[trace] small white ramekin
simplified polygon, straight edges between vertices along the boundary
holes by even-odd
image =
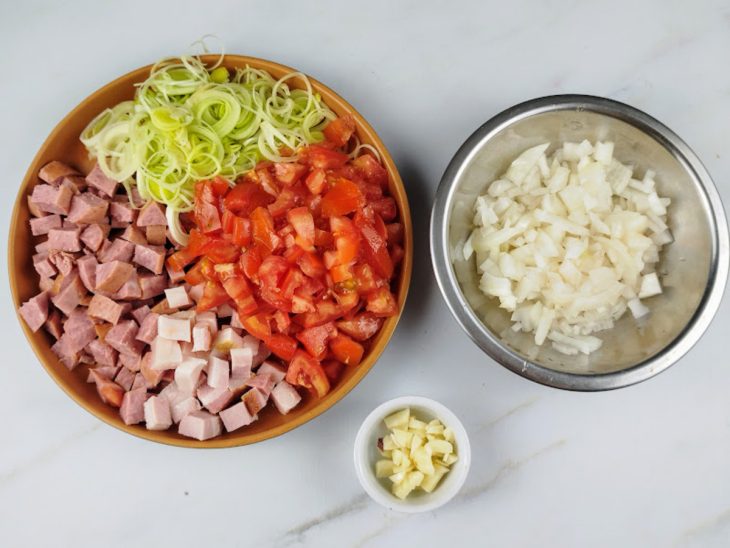
[[[415,513],[431,511],[445,504],[457,494],[465,482],[470,467],[471,453],[469,439],[465,429],[455,414],[438,402],[421,396],[403,396],[383,403],[373,410],[364,421],[357,434],[354,447],[354,462],[357,476],[363,488],[374,501],[391,510],[409,513]],[[377,448],[377,439],[389,433],[382,420],[390,414],[407,407],[419,418],[427,421],[437,418],[454,432],[457,460],[431,494],[417,490],[404,500],[395,497],[390,491],[388,478],[378,479],[375,475],[375,462],[382,458]]]

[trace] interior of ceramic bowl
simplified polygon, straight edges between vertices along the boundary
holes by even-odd
[[[522,358],[556,371],[583,374],[603,374],[627,369],[658,353],[683,331],[701,304],[712,268],[713,245],[710,209],[703,188],[696,175],[680,156],[676,156],[654,137],[628,122],[609,116],[585,110],[566,109],[537,113],[517,120],[481,142],[468,163],[460,171],[455,183],[449,229],[449,258],[465,299],[486,327]],[[664,289],[664,294],[645,300],[651,315],[637,321],[627,312],[612,329],[594,334],[603,340],[603,346],[591,355],[566,356],[554,350],[549,343],[537,347],[531,334],[512,332],[508,313],[498,307],[498,301],[487,297],[477,288],[479,280],[475,261],[453,260],[453,249],[467,238],[472,228],[473,208],[476,197],[485,192],[487,185],[504,172],[514,158],[527,148],[545,142],[551,142],[550,153],[566,141],[580,141],[584,139],[615,142],[614,156],[623,163],[635,166],[634,177],[641,178],[647,169],[655,170],[659,194],[671,198],[672,202],[668,210],[668,223],[675,241],[663,248],[658,268]]]

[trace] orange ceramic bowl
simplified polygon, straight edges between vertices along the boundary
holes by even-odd
[[[52,337],[42,329],[33,334],[19,316],[24,332],[40,362],[60,387],[82,407],[108,424],[138,437],[171,445],[201,448],[219,448],[250,444],[280,435],[316,417],[331,407],[353,389],[373,366],[391,338],[404,306],[412,270],[412,224],[407,198],[403,183],[391,157],[374,130],[358,112],[337,94],[322,84],[310,78],[313,87],[336,114],[351,113],[357,122],[357,135],[361,142],[372,145],[380,154],[389,174],[389,191],[398,204],[400,219],[404,226],[404,245],[405,255],[393,285],[399,305],[399,315],[388,319],[374,340],[369,351],[359,366],[346,368],[341,379],[322,399],[306,395],[299,406],[286,415],[279,414],[271,405],[261,412],[256,422],[237,431],[203,442],[180,436],[176,431],[149,431],[141,425],[124,425],[117,410],[105,404],[99,398],[94,385],[86,382],[87,368],[83,363],[70,372],[51,351]],[[29,215],[26,197],[38,182],[37,173],[42,166],[52,160],[62,160],[86,173],[93,167],[79,138],[80,133],[99,112],[124,100],[132,99],[135,91],[134,84],[145,79],[151,68],[147,66],[130,72],[93,93],[63,119],[49,135],[29,167],[16,197],[9,234],[8,259],[9,277],[15,308],[38,293],[38,278],[32,263],[35,242],[28,225]],[[267,60],[226,54],[224,64],[229,70],[247,65],[267,71],[277,79],[294,70]],[[294,87],[302,86],[302,80],[296,78],[287,82]],[[218,56],[202,56],[206,63],[213,63]]]

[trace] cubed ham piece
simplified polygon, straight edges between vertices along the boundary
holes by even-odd
[[[86,177],[87,184],[99,190],[108,196],[113,197],[117,189],[118,182],[106,176],[99,166],[98,163]]]
[[[112,219],[123,223],[133,223],[136,219],[138,211],[129,203],[129,198],[125,195],[120,196],[115,196],[113,201],[110,203],[109,208],[110,215]]]
[[[177,308],[182,308],[190,306],[192,303],[184,286],[178,286],[176,287],[165,289],[166,298],[170,307]]]
[[[194,397],[189,397],[172,406],[172,420],[176,424],[180,422],[184,417],[191,413],[202,409],[200,402]]]
[[[157,337],[158,329],[158,321],[159,315],[150,311],[144,318],[137,334],[137,339],[148,344],[152,344],[153,340]]]
[[[96,293],[89,304],[88,311],[89,316],[106,321],[113,324],[117,324],[125,310],[124,306],[105,296]]]
[[[55,214],[61,214],[68,215],[71,204],[71,199],[75,195],[70,185],[66,185],[54,186],[46,184],[39,184],[34,187],[30,198],[39,211]]]
[[[43,181],[50,184],[57,184],[65,177],[78,175],[78,172],[73,168],[62,162],[54,160],[44,165],[38,172],[38,177]]]
[[[234,348],[230,350],[232,376],[238,379],[247,380],[252,374],[252,368],[254,355],[250,346],[239,348]]]
[[[177,284],[185,280],[185,272],[181,270],[173,270],[166,264],[165,268],[171,283]]]
[[[111,380],[115,377],[121,367],[115,366],[97,366],[89,369],[86,383],[94,383],[97,374]],[[93,370],[96,373],[92,373]]]
[[[54,310],[49,313],[47,320],[44,325],[45,329],[57,340],[62,336],[63,332],[63,324],[61,315],[58,310]]]
[[[137,226],[142,227],[152,226],[154,225],[158,226],[162,225],[167,226],[167,221],[164,207],[158,203],[153,201],[149,201],[141,209],[137,218]]]
[[[140,388],[146,388],[146,381],[143,374],[139,372],[135,374],[135,377],[132,385],[131,390],[134,390]]]
[[[109,202],[89,192],[85,192],[78,195],[73,196],[67,218],[69,222],[83,224],[87,224],[100,223],[104,221],[109,206]]]
[[[95,361],[100,365],[113,367],[117,365],[118,352],[107,344],[98,339],[95,339],[88,344],[87,348],[91,353]]]
[[[55,266],[48,260],[48,255],[44,253],[40,253],[33,256],[33,264],[36,271],[41,277],[52,277],[57,274],[57,270]]]
[[[258,351],[254,357],[253,362],[253,368],[255,369],[261,365],[271,354],[271,351],[263,342],[259,341]]]
[[[48,292],[44,291],[39,294],[31,298],[20,307],[19,312],[30,329],[35,332],[42,327],[48,318],[49,308]]]
[[[164,388],[160,391],[159,396],[167,399],[170,405],[172,406],[189,397],[190,397],[190,393],[182,391],[174,381],[174,371],[167,370],[164,375],[172,374],[172,377]],[[163,378],[166,382],[168,379]]]
[[[182,349],[177,341],[163,338],[158,336],[151,344],[151,359],[150,368],[157,371],[173,369],[179,366],[182,361]]]
[[[201,351],[206,352],[210,350],[211,340],[211,335],[208,326],[198,322],[194,326],[192,331],[193,347],[192,351],[197,352]]]
[[[191,342],[191,329],[189,320],[173,318],[169,316],[162,315],[158,317],[158,326],[157,328],[158,336],[162,338],[177,341],[182,341]]]
[[[66,350],[71,353],[77,353],[82,350],[98,336],[93,323],[86,313],[85,309],[76,308],[69,316],[64,325],[64,334],[61,338],[65,345]]]
[[[266,397],[270,394],[274,386],[274,380],[272,376],[268,374],[257,373],[257,374],[249,378],[246,383],[249,387],[259,389]]]
[[[103,264],[99,264],[96,269],[96,287],[97,291],[102,291],[112,293],[117,292],[135,271],[134,266],[125,262],[113,261]]]
[[[164,398],[157,396],[151,396],[144,404],[144,416],[147,430],[167,430],[172,424],[171,410],[169,402]]]
[[[220,418],[200,409],[199,411],[194,411],[186,415],[179,423],[178,433],[184,436],[194,438],[203,441],[220,435],[222,430]]]
[[[60,215],[56,214],[30,219],[31,233],[35,236],[48,234],[51,229],[57,229],[62,227],[62,221]]]
[[[112,295],[114,299],[130,301],[139,299],[142,295],[142,291],[140,286],[138,273],[135,270],[119,289],[119,290]]]
[[[78,269],[78,273],[82,283],[87,290],[93,292],[96,290],[96,270],[98,263],[95,256],[91,255],[86,255],[86,256],[79,258],[76,263]]]
[[[158,296],[164,292],[168,285],[167,276],[163,275],[141,274],[139,277],[139,281],[142,292],[141,299],[149,299]]]
[[[60,228],[58,229],[51,229],[48,234],[48,242],[50,249],[61,251],[76,252],[81,250],[80,233],[80,228]]]
[[[188,292],[190,298],[196,303],[198,303],[202,297],[204,292],[205,283],[202,283],[191,286]]]
[[[36,253],[48,253],[52,250],[51,249],[50,245],[47,239],[46,239],[34,246],[34,248]]]
[[[286,414],[300,403],[301,399],[301,396],[294,387],[285,381],[280,381],[273,389],[271,393],[271,398],[278,411],[282,414]]]
[[[111,328],[107,333],[105,337],[105,342],[114,348],[122,354],[126,354],[138,357],[142,355],[143,343],[135,339],[138,332],[138,327],[134,320],[126,320],[118,323]]]
[[[227,383],[225,387],[215,388],[206,384],[199,387],[197,391],[197,396],[203,406],[212,413],[217,413],[226,407],[229,402],[233,399],[234,395],[228,388]]]
[[[243,402],[240,402],[220,412],[220,417],[227,432],[231,432],[250,424],[256,420],[256,418],[250,414],[247,408]]]
[[[256,388],[252,388],[243,395],[242,400],[251,415],[256,416],[260,410],[264,408],[268,400],[268,396]]]
[[[164,268],[166,253],[165,246],[135,245],[133,259],[135,263],[136,263],[157,275],[162,274]]]
[[[41,217],[46,215],[46,213],[40,210],[40,209],[32,199],[32,195],[28,195],[26,200],[28,207],[29,212],[31,216],[36,218]]]
[[[51,348],[51,349],[57,356],[62,364],[66,366],[69,370],[73,370],[79,363],[79,351],[74,352],[69,347],[69,340],[65,333]]]
[[[140,325],[140,329],[142,328],[142,324],[144,320],[150,313],[150,309],[148,305],[144,304],[134,309],[131,313],[133,317]]]
[[[119,237],[134,244],[145,245],[148,243],[144,235],[140,229],[133,225],[128,225]]]
[[[228,353],[233,348],[240,348],[244,345],[242,337],[235,332],[231,327],[223,327],[218,333],[213,344],[214,348],[224,353]]]
[[[278,384],[284,380],[286,373],[286,369],[282,365],[275,363],[271,361],[265,360],[257,370],[257,375],[262,375],[266,374],[271,376],[273,380],[274,384]]]
[[[82,231],[80,238],[86,247],[93,252],[97,252],[100,248],[105,239],[109,233],[109,225],[95,224],[91,224]]]
[[[68,185],[74,192],[74,194],[78,194],[86,190],[88,186],[85,177],[77,174],[73,175],[64,176],[57,184]]]
[[[239,314],[235,311],[234,311],[231,317],[230,325],[232,328],[239,329],[243,329],[243,325],[240,320]]]
[[[149,396],[146,388],[142,387],[124,393],[120,410],[120,415],[124,423],[128,425],[141,423],[145,418],[144,404]]]
[[[132,372],[137,372],[141,370],[141,357],[128,354],[119,354],[119,363]]]
[[[41,277],[39,281],[39,289],[42,291],[46,291],[50,293],[53,289],[55,285],[55,279],[46,277]]]
[[[69,316],[74,309],[81,303],[82,299],[87,293],[87,292],[80,279],[79,273],[75,271],[63,279],[58,294],[51,299],[54,305],[66,315]]]
[[[114,261],[131,262],[134,255],[135,245],[128,241],[120,238],[115,238],[106,249],[102,248],[98,255],[99,261],[103,263]]]
[[[215,312],[209,311],[197,313],[195,318],[196,324],[203,324],[207,326],[210,332],[212,337],[216,336],[218,332],[218,323],[217,318]]]
[[[126,391],[130,390],[134,381],[135,373],[131,371],[125,367],[121,367],[119,371],[115,377],[114,376],[114,381]]]
[[[140,372],[143,376],[145,380],[147,388],[155,388],[160,382],[164,373],[164,370],[156,370],[152,369],[152,351],[145,353],[140,363]]]
[[[204,359],[193,357],[186,357],[182,362],[175,370],[174,376],[176,385],[178,386],[179,390],[189,395],[193,395],[199,384],[201,374],[208,362]]]
[[[64,276],[68,276],[72,271],[76,261],[75,255],[64,251],[51,250],[48,254],[48,260],[54,268]]]
[[[230,369],[229,364],[227,361],[214,356],[210,356],[208,361],[207,376],[207,381],[208,385],[214,388],[218,388],[229,387]]]
[[[109,379],[99,374],[92,368],[90,372],[96,385],[97,391],[103,402],[114,407],[119,408],[123,403],[125,395],[125,390],[120,385]]]
[[[149,225],[145,227],[145,236],[148,243],[154,245],[165,245],[166,241],[166,225]]]

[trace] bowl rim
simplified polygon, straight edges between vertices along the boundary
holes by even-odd
[[[353,457],[356,474],[362,487],[375,502],[391,510],[407,513],[420,513],[434,510],[444,505],[454,498],[464,485],[471,466],[471,449],[469,437],[466,429],[455,413],[438,401],[422,396],[411,395],[397,397],[382,403],[373,409],[363,421],[357,433],[354,444]],[[413,406],[421,407],[430,411],[440,419],[445,425],[453,430],[458,449],[458,468],[449,471],[454,479],[449,485],[440,485],[431,493],[432,501],[422,504],[415,503],[415,499],[401,500],[394,496],[377,483],[371,462],[367,456],[368,444],[372,442],[372,435],[379,422],[396,410]]]
[[[440,291],[453,316],[475,344],[496,361],[516,374],[544,385],[574,391],[601,391],[626,387],[646,380],[669,368],[691,349],[708,327],[719,307],[728,278],[729,237],[727,221],[720,196],[709,173],[691,148],[674,132],[656,119],[635,107],[607,98],[588,95],[566,94],[541,97],[520,103],[501,112],[479,127],[458,149],[442,176],[432,210],[430,226],[430,239],[432,264]],[[450,212],[455,192],[455,184],[483,144],[512,124],[535,115],[562,110],[585,110],[619,119],[645,132],[674,154],[700,185],[711,217],[712,261],[707,286],[696,311],[684,329],[658,353],[627,369],[608,373],[590,374],[569,373],[550,369],[524,358],[507,346],[481,322],[465,299],[449,259],[448,240]]]
[[[347,381],[338,385],[318,404],[293,419],[261,432],[245,434],[245,428],[236,436],[199,441],[191,438],[179,438],[169,435],[171,431],[160,431],[148,430],[140,425],[127,425],[115,415],[116,421],[98,413],[83,396],[75,392],[71,383],[66,381],[50,363],[46,363],[34,339],[34,334],[20,316],[18,308],[21,304],[13,250],[13,243],[18,230],[28,228],[17,226],[20,212],[31,182],[37,179],[37,165],[62,128],[81,111],[87,103],[107,93],[130,78],[144,79],[154,64],[149,64],[126,72],[93,92],[81,101],[55,125],[30,162],[18,188],[10,220],[7,257],[8,278],[12,300],[20,326],[37,359],[52,379],[71,399],[96,418],[113,427],[136,437],[170,446],[209,449],[234,447],[256,443],[277,437],[314,419],[330,409],[350,392],[372,368],[381,355],[393,335],[404,309],[412,275],[413,255],[413,237],[412,220],[405,186],[392,157],[383,142],[369,123],[353,106],[333,90],[308,74],[283,64],[256,57],[225,53],[223,60],[223,66],[242,66],[246,64],[268,71],[305,74],[315,91],[320,92],[328,106],[351,113],[356,120],[358,132],[367,136],[379,153],[393,183],[394,194],[404,231],[403,246],[405,253],[401,263],[399,279],[397,285],[398,314],[385,320],[377,343],[372,345],[355,372]],[[220,54],[205,54],[197,56],[207,64],[214,63],[220,59]]]

